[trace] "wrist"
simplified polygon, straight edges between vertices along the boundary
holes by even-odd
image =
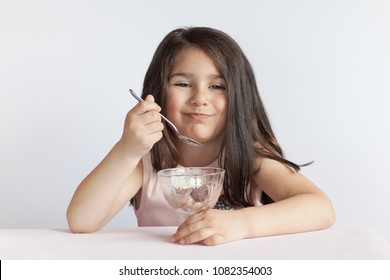
[[[127,146],[123,140],[121,138],[115,145],[113,149],[117,155],[117,157],[121,159],[125,164],[127,166],[136,166],[143,156],[143,154],[139,153],[134,153],[133,151],[129,150]]]
[[[240,217],[239,217],[242,222],[242,226],[243,234],[246,236],[243,238],[249,238],[258,237],[262,234],[259,235],[258,229],[260,221],[259,219],[255,218],[254,217],[255,212],[259,211],[258,206],[249,206],[251,207],[240,208],[242,209],[234,210],[239,212]]]

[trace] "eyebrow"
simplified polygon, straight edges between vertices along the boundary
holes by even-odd
[[[184,72],[177,72],[179,73],[174,73],[169,76],[169,80],[170,79],[174,77],[178,77],[191,78],[196,75],[193,74]],[[208,75],[207,77],[213,79],[220,79],[224,80],[224,79],[221,75],[217,74],[210,74],[212,75]]]

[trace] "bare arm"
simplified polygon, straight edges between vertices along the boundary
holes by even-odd
[[[79,185],[70,203],[67,213],[67,218],[70,229],[74,232],[94,232],[102,227],[136,194],[141,187],[143,181],[142,174],[142,164],[141,159],[162,136],[163,125],[157,111],[161,110],[150,95],[145,101],[136,105],[127,115],[123,134],[121,138],[107,155],[100,163]]]
[[[321,229],[326,228],[333,224],[335,220],[335,215],[332,204],[327,196],[313,183],[301,174],[282,164],[276,161],[268,159],[263,159],[260,171],[256,176],[255,180],[260,189],[269,195],[277,203],[274,203],[251,209],[242,209],[243,214],[248,218],[248,237],[273,235],[278,234],[294,233]]]
[[[121,145],[123,144],[119,141],[102,161],[79,185],[74,195],[68,208],[67,215],[68,223],[72,232],[94,232],[102,227],[132,198],[142,185],[142,164],[139,159],[127,160],[123,155]]]
[[[269,205],[249,207],[233,211],[211,210],[201,212],[187,219],[178,229],[177,233],[172,237],[172,241],[187,244],[200,241],[208,245],[215,245],[245,238],[301,232],[326,228],[333,224],[335,219],[334,211],[331,203],[327,196],[311,182],[307,178],[276,161],[268,159],[263,159],[260,170],[255,176],[255,182],[259,187],[258,191],[264,191],[276,202]]]

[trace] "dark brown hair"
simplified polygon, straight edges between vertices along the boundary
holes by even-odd
[[[184,49],[188,47],[197,47],[206,53],[213,61],[226,83],[227,100],[228,104],[224,143],[220,151],[219,162],[226,171],[226,177],[224,183],[224,192],[228,203],[232,206],[244,207],[254,205],[250,193],[250,185],[254,174],[259,171],[254,168],[254,161],[256,157],[264,157],[276,160],[285,164],[298,171],[300,166],[285,159],[281,148],[276,139],[258,90],[253,70],[248,60],[239,46],[230,36],[218,30],[205,27],[179,28],[169,33],[158,46],[145,76],[143,87],[143,99],[148,94],[152,94],[162,109],[161,113],[166,114],[166,93],[169,77],[173,69],[177,55]],[[164,130],[164,137],[152,147],[151,154],[153,168],[157,171],[166,168],[177,167],[179,156],[174,144],[176,139],[174,133],[168,128]],[[262,203],[268,203],[273,201],[263,192]]]

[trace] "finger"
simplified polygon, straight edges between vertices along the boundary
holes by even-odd
[[[154,104],[155,100],[153,96],[154,95],[149,95],[151,94],[147,95],[147,98],[146,96],[145,101],[153,102]]]
[[[137,115],[141,115],[147,112],[152,111],[160,112],[161,111],[161,107],[156,103],[153,101],[145,100],[145,101],[138,103],[134,108],[135,111]]]
[[[141,138],[145,138],[153,137],[153,139],[148,139],[151,140],[156,140],[157,138],[157,141],[153,141],[154,143],[161,139],[163,134],[162,133],[164,126],[161,121],[156,121],[158,122],[154,122],[147,124],[145,124],[139,127],[140,128],[133,133],[137,133]],[[143,137],[141,136],[144,135]]]
[[[138,115],[139,121],[141,124],[146,125],[154,123],[161,123],[162,125],[161,118],[161,117],[159,113],[155,111],[148,111],[140,115]]]
[[[218,234],[214,234],[207,238],[202,241],[203,244],[209,246],[214,246],[226,243],[225,238],[224,239],[223,235]]]
[[[172,237],[171,240],[174,242],[178,242],[187,236],[191,236],[190,235],[209,227],[204,220],[201,215],[198,215],[199,213],[192,216],[179,226],[176,232]]]
[[[194,214],[188,218],[178,227],[176,232],[182,231],[185,227],[186,228],[192,224],[196,223],[202,220],[203,220],[203,211],[200,212],[195,214]]]
[[[147,96],[144,101],[145,102],[149,102],[154,104],[157,105],[157,109],[158,107],[157,111],[159,112],[161,111],[161,107],[156,103],[155,104],[155,100],[153,96],[151,95],[147,95]]]
[[[127,116],[126,118],[125,125],[126,130],[131,131],[133,132],[131,133],[137,132],[141,133],[141,135],[145,133],[147,134],[159,131],[163,131],[164,127],[163,123],[161,121],[161,116],[156,112],[155,111],[147,112],[141,115],[137,115],[137,113],[130,111]]]
[[[202,228],[182,237],[178,240],[179,243],[184,245],[185,244],[191,244],[207,240],[210,240],[210,244],[212,240],[213,239],[209,239],[213,236],[217,234],[213,228]]]
[[[123,135],[129,137],[133,139],[137,139],[136,141],[140,143],[144,143],[144,146],[149,146],[159,141],[162,137],[162,132],[164,129],[164,125],[161,121],[161,118],[157,112],[153,111],[154,112],[149,112],[142,115],[138,116],[133,113],[129,113],[126,120],[125,125],[124,131]]]

